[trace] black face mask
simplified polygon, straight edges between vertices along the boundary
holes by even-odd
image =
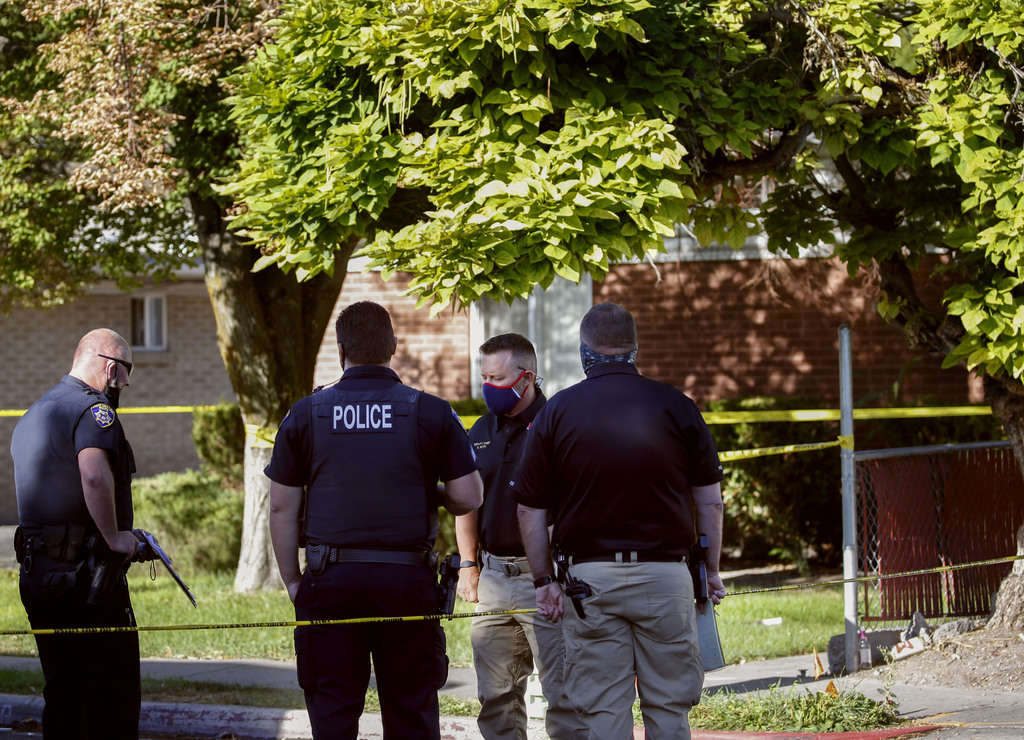
[[[121,388],[116,385],[116,381],[108,383],[104,391],[104,395],[106,396],[108,403],[115,411],[118,407]]]

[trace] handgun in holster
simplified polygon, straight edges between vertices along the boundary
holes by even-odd
[[[458,583],[461,558],[456,552],[445,557],[440,563],[438,571],[439,577],[437,588],[438,614],[453,614]]]
[[[576,612],[580,619],[585,619],[583,599],[594,595],[591,587],[583,581],[574,577],[569,570],[568,559],[565,554],[556,552],[553,556],[557,579],[562,586],[564,593],[571,601]]]
[[[687,559],[687,563],[693,580],[693,587],[695,600],[698,605],[705,604],[709,598],[709,590],[706,564],[709,545],[709,537],[705,534],[700,534],[691,548]]]

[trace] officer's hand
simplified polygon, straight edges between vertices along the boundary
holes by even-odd
[[[159,557],[154,549],[148,541],[147,536],[151,538],[153,542],[159,545],[157,538],[150,533],[144,530],[136,528],[132,530],[139,543],[138,549],[132,559],[133,562],[146,562],[157,559]]]
[[[723,580],[719,574],[714,574],[708,573],[708,592],[709,598],[713,605],[719,605],[726,594]],[[698,608],[701,614],[705,613],[707,602],[703,604],[699,604]]]
[[[108,541],[107,544],[113,552],[124,556],[124,562],[130,561],[135,555],[138,549],[139,541],[131,530],[121,530],[117,531],[112,541]]]
[[[475,566],[459,568],[459,578],[457,586],[457,594],[464,602],[471,603],[478,603],[478,595],[479,569]]]
[[[560,585],[556,582],[540,587],[536,591],[538,613],[545,617],[553,623],[557,623],[564,613],[564,596]]]
[[[294,605],[301,581],[301,576],[293,581],[286,582],[286,587],[289,597]]]

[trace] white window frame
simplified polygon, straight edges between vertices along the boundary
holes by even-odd
[[[147,294],[132,296],[131,325],[132,350],[157,351],[163,351],[167,349],[167,305],[166,294]],[[137,338],[135,305],[135,301],[141,301],[143,306],[142,319],[142,343],[135,343]],[[155,322],[158,322],[159,339],[154,338],[151,330]]]
[[[524,335],[533,343],[538,355],[538,374],[545,379],[542,390],[548,396],[583,379],[584,375],[578,357],[578,324],[593,302],[593,287],[591,278],[585,274],[578,285],[558,277],[546,291],[537,287],[527,299],[517,299],[514,306],[491,301],[485,310],[479,301],[471,304],[469,337],[471,352],[471,396],[480,397],[481,391],[479,346],[493,334],[508,331],[514,331]],[[488,333],[486,312],[495,322]]]

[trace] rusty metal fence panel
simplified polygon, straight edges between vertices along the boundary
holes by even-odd
[[[1024,520],[1024,480],[1008,442],[909,448],[854,453],[857,489],[859,572],[862,576],[885,575],[1011,556],[1016,553],[1016,531]],[[861,588],[860,611],[863,621],[906,623],[915,611],[930,619],[989,615],[994,594],[1012,566],[1008,563],[947,572],[865,582]]]

